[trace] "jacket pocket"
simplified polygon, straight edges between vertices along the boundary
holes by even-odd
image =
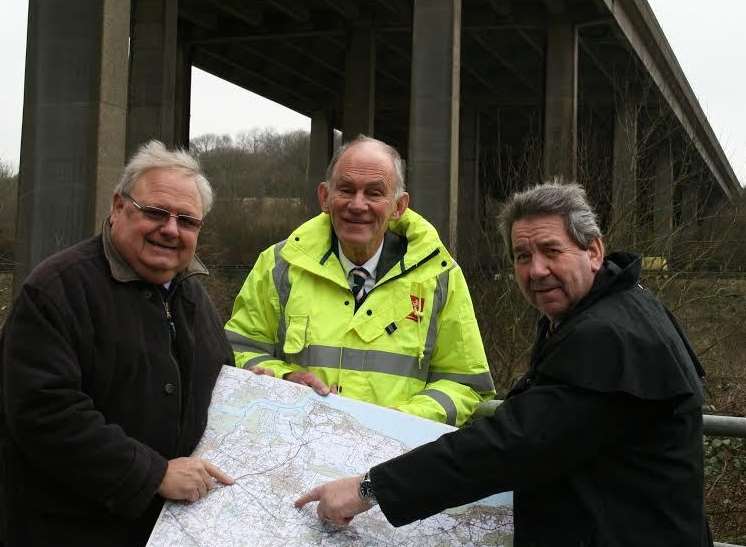
[[[386,331],[394,326],[398,329],[404,326],[406,316],[412,312],[411,296],[407,286],[400,284],[393,287],[383,287],[371,295],[370,300],[366,301],[370,314],[364,314],[359,310],[354,321],[355,329],[359,337],[367,344],[371,344],[378,338],[387,333],[391,335],[393,331]]]
[[[288,326],[286,331],[285,340],[283,347],[283,352],[287,355],[294,355],[300,353],[306,346],[308,323],[308,315],[289,315],[288,320]]]

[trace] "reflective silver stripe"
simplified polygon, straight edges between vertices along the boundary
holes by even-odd
[[[277,359],[274,356],[265,354],[266,355],[262,355],[256,356],[248,360],[244,363],[243,368],[247,369],[256,366],[265,361]]]
[[[417,357],[376,350],[366,350],[316,345],[310,345],[300,352],[296,354],[286,356],[286,361],[303,366],[312,366],[334,368],[341,366],[345,370],[377,372],[417,379],[423,382],[427,381],[427,368],[419,368]]]
[[[437,372],[431,372],[429,382],[430,383],[443,379],[448,380],[471,387],[473,389],[478,392],[489,392],[494,390],[494,384],[490,373],[486,372],[472,375],[468,374]]]
[[[273,270],[273,279],[279,299],[280,307],[277,334],[278,341],[275,347],[274,355],[281,360],[285,360],[283,350],[287,328],[285,320],[285,310],[290,294],[289,269],[289,263],[281,257],[281,252],[287,240],[275,244],[274,252],[275,264]]]
[[[266,353],[272,355],[274,354],[275,346],[273,343],[263,342],[257,341],[244,336],[228,329],[225,329],[225,333],[228,340],[231,345],[234,352],[245,352]]]
[[[457,411],[455,404],[451,398],[443,392],[433,389],[429,389],[420,392],[416,395],[425,395],[430,397],[440,404],[444,409],[446,413],[446,423],[455,426],[456,423]]]
[[[445,303],[448,293],[449,275],[450,269],[440,273],[437,277],[435,291],[433,297],[432,310],[423,355],[422,364],[422,368],[427,370],[434,350],[437,335],[439,315]]]

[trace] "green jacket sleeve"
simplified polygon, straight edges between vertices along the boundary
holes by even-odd
[[[261,254],[244,283],[235,300],[231,317],[225,327],[226,335],[233,349],[237,367],[249,368],[259,365],[263,368],[271,370],[278,379],[295,370],[303,370],[302,367],[284,362],[281,348],[278,343],[278,329],[282,323],[280,298],[278,292],[277,281],[281,279],[283,274],[282,268],[287,268],[287,264],[276,259],[281,248],[278,244],[266,250]]]
[[[424,389],[404,404],[399,405],[396,409],[412,414],[457,426],[463,425],[471,416],[480,402],[493,398],[495,391],[466,281],[460,268],[455,267],[446,274],[448,285],[447,296],[437,319],[437,328],[428,381]]]

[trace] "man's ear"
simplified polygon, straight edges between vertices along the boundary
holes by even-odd
[[[592,271],[595,273],[600,269],[603,263],[605,252],[603,241],[599,238],[595,238],[590,244],[587,251],[590,259]]]
[[[398,220],[404,213],[408,207],[409,203],[409,195],[407,192],[403,192],[401,196],[396,200],[396,206],[391,218],[394,220]]]
[[[317,188],[317,195],[321,211],[328,213],[329,209],[328,205],[329,191],[328,183],[326,181],[322,181]]]
[[[122,211],[125,205],[125,200],[121,194],[115,193],[113,197],[110,212],[110,216],[118,216]]]

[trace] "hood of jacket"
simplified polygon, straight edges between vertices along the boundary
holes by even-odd
[[[435,228],[426,220],[412,209],[408,209],[398,220],[389,222],[388,230],[406,239],[406,251],[402,259],[383,276],[378,278],[376,283],[380,284],[405,274],[415,276],[429,277],[442,271],[442,262],[446,262],[449,267],[454,261],[441,241]],[[326,213],[321,213],[303,224],[291,233],[282,249],[281,256],[289,263],[331,280],[346,288],[347,282],[341,267],[329,268],[329,263],[339,263],[333,250],[335,240],[330,216]]]

